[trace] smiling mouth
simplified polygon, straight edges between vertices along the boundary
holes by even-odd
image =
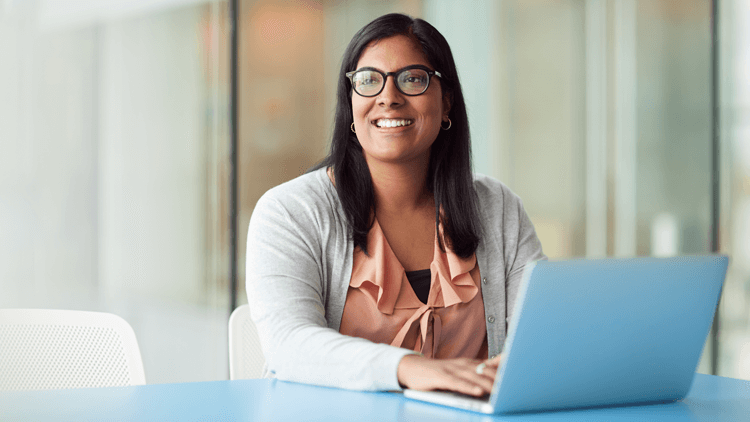
[[[413,120],[407,119],[379,119],[373,122],[376,126],[382,128],[401,127],[408,126],[413,124]]]

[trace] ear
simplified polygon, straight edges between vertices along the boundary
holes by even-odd
[[[446,92],[443,93],[443,118],[447,118],[450,112],[453,100],[453,98],[452,93],[446,91]]]

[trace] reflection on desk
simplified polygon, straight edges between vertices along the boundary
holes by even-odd
[[[0,392],[0,421],[13,421],[278,421],[549,421],[633,421],[638,420],[661,421],[750,421],[750,381],[696,374],[691,392],[685,400],[667,404],[589,409],[528,414],[490,416],[409,400],[398,394],[382,392],[358,392],[270,380],[242,380],[87,389],[11,392]]]

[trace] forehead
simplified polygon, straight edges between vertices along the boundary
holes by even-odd
[[[373,67],[383,71],[394,71],[413,64],[421,64],[430,67],[432,67],[423,52],[420,45],[413,39],[404,35],[394,36],[371,42],[363,51],[357,63],[357,68],[368,67]]]

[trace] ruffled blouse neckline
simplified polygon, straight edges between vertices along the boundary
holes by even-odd
[[[456,256],[447,246],[445,252],[440,250],[437,232],[435,237],[433,259],[430,265],[431,275],[431,286],[427,304],[422,303],[411,288],[403,267],[391,249],[376,218],[368,234],[368,256],[360,249],[355,249],[355,260],[359,263],[352,274],[350,286],[359,289],[377,303],[378,310],[383,314],[391,315],[395,309],[411,309],[447,307],[459,303],[467,303],[473,299],[479,291],[479,287],[469,272],[476,267],[476,256],[474,255],[466,259]]]

